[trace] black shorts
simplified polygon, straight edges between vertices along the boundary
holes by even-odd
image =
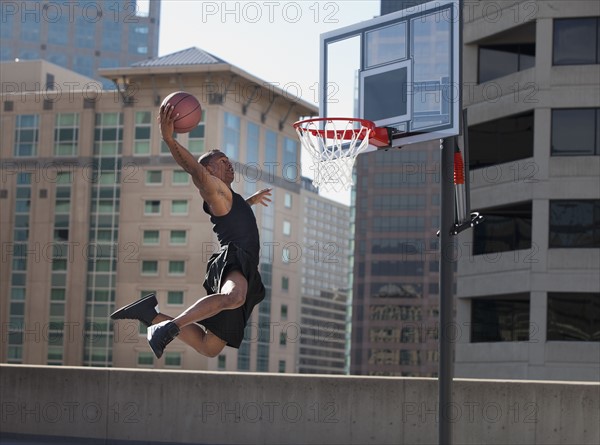
[[[248,282],[248,288],[245,303],[238,308],[231,310],[225,310],[209,318],[198,322],[222,340],[226,341],[228,346],[239,348],[243,339],[245,327],[254,307],[264,299],[265,291],[257,264],[245,251],[239,248],[234,244],[222,247],[220,251],[212,255],[208,261],[206,275],[203,285],[209,295],[220,292],[223,280],[230,271],[239,270],[244,276]]]

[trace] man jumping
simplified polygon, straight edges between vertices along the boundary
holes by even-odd
[[[253,309],[265,297],[265,290],[258,269],[260,246],[258,226],[251,205],[261,204],[267,207],[272,188],[263,189],[245,200],[230,188],[234,178],[234,169],[228,157],[217,149],[203,154],[197,162],[189,151],[173,138],[174,126],[173,106],[168,104],[161,106],[159,118],[161,135],[176,161],[191,177],[204,201],[203,208],[209,215],[221,247],[219,252],[212,255],[208,262],[206,274],[203,285],[209,295],[199,299],[191,306],[175,318],[158,312],[156,296],[151,294],[110,314],[112,319],[137,319],[148,326],[148,341],[155,355],[160,359],[166,347],[176,336],[202,354],[211,357],[218,355],[226,345],[239,349],[244,333],[244,329]]]

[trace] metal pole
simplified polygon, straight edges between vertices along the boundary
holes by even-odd
[[[454,222],[453,158],[456,141],[455,136],[441,140],[441,195],[440,248],[440,286],[439,315],[440,319],[439,328],[439,371],[438,380],[439,384],[438,417],[439,445],[452,445],[452,428],[450,416],[450,410],[452,398],[453,362],[453,345],[450,337],[452,332],[453,314],[453,285],[455,257],[452,240],[450,232]]]

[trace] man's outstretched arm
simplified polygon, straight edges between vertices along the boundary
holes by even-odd
[[[159,120],[160,126],[161,136],[167,145],[174,159],[183,170],[190,174],[195,185],[202,192],[206,192],[210,193],[211,187],[215,187],[215,183],[211,180],[211,176],[207,169],[199,163],[189,151],[184,147],[173,137],[174,129],[174,121],[177,115],[173,115],[173,106],[165,105],[160,108]]]

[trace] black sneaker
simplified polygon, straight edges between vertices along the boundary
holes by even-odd
[[[155,294],[151,293],[143,298],[119,309],[111,314],[110,318],[114,320],[123,319],[132,319],[139,320],[147,326],[151,325],[153,320],[158,313],[155,308],[158,304]]]
[[[170,320],[167,320],[151,326],[147,330],[147,336],[150,346],[158,359],[161,357],[166,346],[180,333],[180,329],[175,323]]]

